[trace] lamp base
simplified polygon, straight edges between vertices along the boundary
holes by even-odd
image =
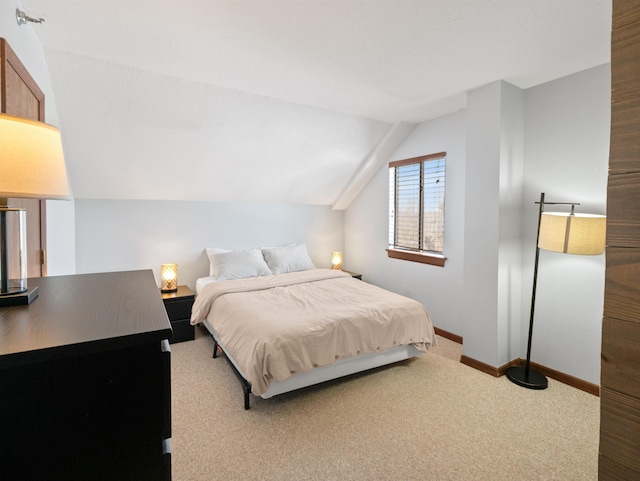
[[[507,378],[516,384],[527,388],[540,390],[548,388],[548,380],[544,375],[529,368],[528,378],[526,375],[526,367],[514,366],[507,369],[506,374]]]
[[[3,307],[19,305],[27,305],[31,303],[39,294],[38,287],[36,287],[29,289],[25,292],[17,294],[0,295],[0,307]]]

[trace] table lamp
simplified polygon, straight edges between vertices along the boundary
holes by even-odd
[[[60,133],[58,129],[44,123],[0,113],[0,306],[28,304],[39,295],[36,287],[29,290],[27,283],[26,210],[9,207],[9,198],[58,199],[70,199],[69,191]]]
[[[332,252],[331,255],[331,268],[334,269],[341,270],[342,268],[342,252]]]
[[[178,268],[177,264],[173,263],[166,264],[161,264],[161,292],[166,293],[177,292],[177,284]]]

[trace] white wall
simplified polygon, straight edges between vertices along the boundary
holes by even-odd
[[[331,207],[283,204],[254,204],[172,201],[141,201],[76,199],[76,252],[78,273],[100,272],[141,269],[152,269],[159,284],[160,264],[174,262],[178,264],[178,282],[195,289],[195,279],[209,275],[209,264],[204,249],[210,247],[237,249],[305,243],[316,267],[330,268],[330,252],[343,250],[343,233],[344,211],[332,211]]]
[[[385,250],[388,240],[388,168],[383,168],[348,208],[345,215],[345,268],[362,272],[368,281],[416,299],[426,305],[436,326],[465,337],[465,354],[499,368],[505,355],[511,359],[525,357],[532,283],[538,201],[540,192],[546,192],[548,200],[581,202],[580,212],[605,213],[610,114],[610,92],[609,65],[604,65],[521,92],[507,90],[506,105],[489,104],[474,112],[477,121],[469,122],[464,111],[420,124],[389,160],[396,160],[444,150],[448,152],[446,207],[446,266],[442,268],[387,258]],[[599,383],[601,328],[605,261],[603,257],[570,256],[541,251],[532,360],[551,368],[593,383]],[[491,233],[483,233],[483,242],[494,236],[493,242],[482,246],[493,265],[483,278],[483,270],[468,264],[467,253],[474,252],[480,260],[481,251],[469,250],[465,243],[476,242],[483,223],[464,209],[477,203],[491,211],[495,222]],[[483,308],[485,319],[495,318],[486,331],[475,332],[478,325],[471,309],[464,310],[465,281],[467,286],[478,285],[480,292],[488,291],[483,283],[491,283],[489,303]],[[503,165],[495,161],[482,176],[482,169],[472,169],[478,151],[469,149],[470,136],[476,138],[475,145],[481,146],[486,134],[501,141],[487,147],[495,158],[520,156],[525,159]],[[468,336],[488,336],[487,345],[475,344],[479,350],[467,353],[467,347],[476,340]],[[508,245],[512,249],[507,264],[499,258]],[[501,229],[500,222],[518,222],[517,228]],[[508,186],[509,195],[499,194],[503,186]],[[516,113],[524,107],[524,117],[519,119]],[[507,279],[506,290],[498,279]],[[481,130],[467,131],[471,124]],[[499,82],[489,88],[501,89]],[[521,257],[520,265],[512,260]],[[497,124],[502,132],[494,131]]]
[[[47,276],[71,275],[76,273],[75,217],[75,201],[72,199],[68,201],[60,201],[50,200],[46,201],[46,220],[47,238],[46,242],[47,252]]]
[[[45,95],[45,121],[62,129],[63,148],[65,141],[64,130],[59,121],[47,65],[40,42],[33,29],[38,28],[29,24],[19,26],[16,21],[15,12],[17,7],[24,10],[20,2],[9,0],[2,0],[0,4],[0,37],[5,38]],[[48,275],[61,275],[75,273],[75,244],[74,221],[74,206],[73,201],[47,201],[47,251]]]
[[[605,214],[610,131],[610,65],[604,65],[526,90],[525,159],[523,202],[524,208],[523,257],[525,278],[523,284],[523,323],[528,326],[537,221],[537,206],[533,203],[538,200],[541,192],[545,192],[547,202],[581,202],[575,212]],[[532,353],[532,360],[599,385],[602,314],[604,298],[605,256],[576,256],[560,254],[541,250],[540,254]],[[523,336],[522,356],[526,355],[526,337]]]
[[[461,111],[417,125],[388,161],[399,160],[442,151],[447,151],[445,214],[445,246],[446,264],[445,268],[388,258],[385,250],[388,246],[388,204],[389,190],[388,169],[386,165],[380,169],[373,179],[347,209],[345,215],[345,235],[344,268],[362,273],[366,281],[418,300],[427,306],[434,325],[459,335],[463,330],[462,291],[463,287],[464,243],[465,129],[465,112]]]

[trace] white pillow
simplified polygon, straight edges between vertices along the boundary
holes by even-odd
[[[265,262],[260,250],[258,248],[244,251],[231,251],[212,254],[211,258],[212,274],[217,280],[226,280],[266,275],[270,275],[271,271]]]
[[[210,262],[210,271],[209,275],[214,277],[213,255],[215,254],[231,252],[231,250],[215,248],[205,248],[206,252]]]
[[[273,274],[277,274],[307,270],[316,268],[308,254],[305,244],[296,244],[288,246],[269,248],[262,248],[262,254],[267,264]]]

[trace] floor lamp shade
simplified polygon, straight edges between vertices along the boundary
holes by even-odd
[[[538,246],[546,250],[570,254],[587,255],[599,255],[604,252],[606,231],[606,217],[601,215],[585,214],[577,214],[544,212],[541,217],[540,232]]]
[[[9,208],[8,198],[63,199],[69,199],[69,190],[60,133],[58,129],[44,123],[4,114],[0,114],[0,306],[27,304],[37,297],[37,289],[28,290],[26,275],[27,271],[25,213],[24,209]]]

